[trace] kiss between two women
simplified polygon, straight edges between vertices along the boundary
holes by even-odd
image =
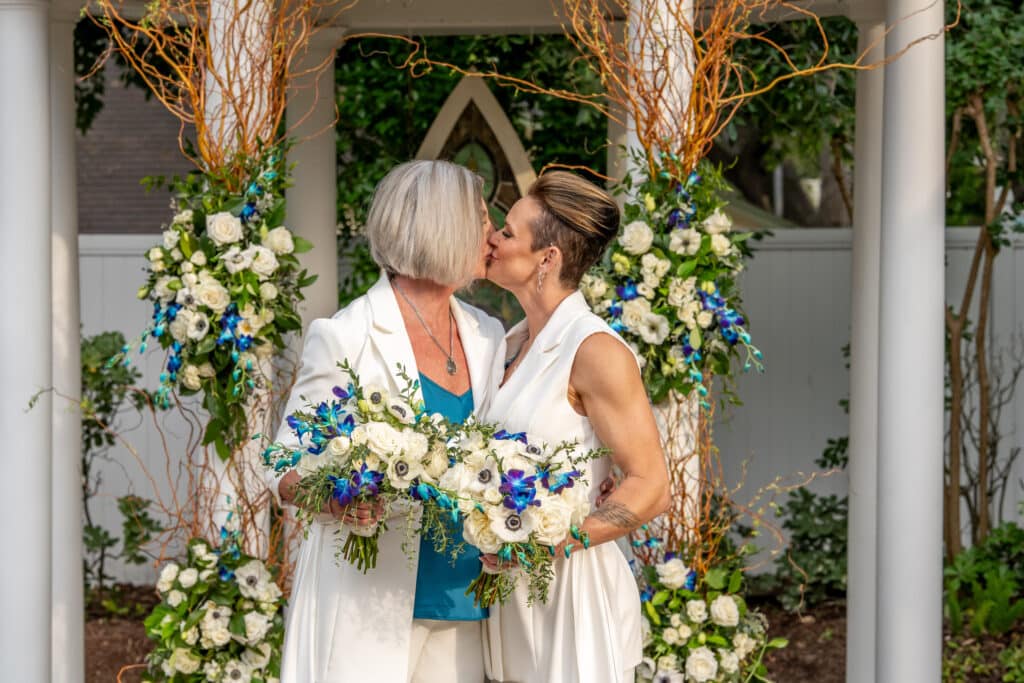
[[[586,449],[604,448],[608,454],[585,464],[592,510],[580,529],[591,539],[588,547],[558,548],[547,602],[528,606],[524,586],[504,604],[481,609],[465,591],[484,564],[495,569],[502,561],[469,547],[453,561],[422,540],[412,562],[401,549],[408,533],[398,517],[380,537],[377,568],[365,574],[333,556],[338,524],[374,524],[380,512],[365,505],[339,506],[335,501],[302,542],[286,624],[281,683],[481,683],[486,680],[521,683],[620,683],[631,680],[642,653],[640,597],[626,557],[614,542],[666,510],[670,486],[656,427],[636,358],[625,342],[589,309],[577,285],[617,233],[620,219],[618,205],[604,190],[572,173],[543,173],[511,209],[501,230],[491,224],[478,175],[445,161],[413,161],[394,168],[377,186],[364,230],[382,275],[369,292],[329,318],[312,321],[305,340],[300,369],[285,412],[291,413],[307,397],[325,396],[346,380],[336,363],[346,358],[362,380],[396,391],[406,383],[396,374],[399,366],[419,382],[426,410],[458,423],[471,415],[552,444],[573,440]],[[483,277],[515,295],[526,316],[506,333],[499,321],[455,297],[458,290]],[[280,502],[294,505],[296,472],[267,481]],[[615,487],[607,487],[613,466],[622,473]],[[295,441],[287,426],[277,435],[281,442]]]

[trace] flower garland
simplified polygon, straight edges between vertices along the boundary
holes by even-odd
[[[277,146],[246,162],[250,178],[242,193],[231,192],[226,178],[213,173],[191,175],[173,180],[175,216],[163,232],[162,243],[147,250],[147,277],[137,296],[153,302],[152,320],[140,338],[138,353],[145,352],[148,339],[154,339],[169,352],[155,397],[157,404],[170,405],[172,392],[186,396],[203,393],[203,406],[210,416],[203,443],[212,443],[223,460],[237,444],[247,441],[246,402],[258,388],[267,387],[271,380],[262,373],[261,362],[286,346],[285,334],[302,329],[297,306],[303,298],[302,290],[317,279],[302,269],[296,256],[313,246],[284,227],[284,190],[289,184],[283,146]],[[128,364],[128,344],[116,359]]]
[[[718,169],[706,163],[681,182],[664,170],[652,177],[642,177],[636,185],[628,175],[621,186],[633,199],[624,206],[624,227],[601,264],[583,278],[581,289],[593,310],[626,339],[640,359],[645,385],[654,403],[663,400],[671,390],[686,396],[696,389],[707,408],[705,379],[706,373],[729,377],[733,360],[743,354],[743,370],[762,369],[761,352],[751,344],[744,314],[738,309],[737,277],[749,252],[746,243],[753,233],[735,233],[720,196],[725,184]]]

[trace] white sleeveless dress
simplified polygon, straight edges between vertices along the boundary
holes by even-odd
[[[557,560],[547,603],[527,607],[525,583],[521,583],[507,605],[492,607],[484,628],[485,665],[491,680],[512,683],[621,683],[633,681],[633,669],[642,660],[641,604],[637,585],[623,552],[611,541]],[[567,440],[577,440],[587,449],[601,447],[588,418],[578,414],[566,400],[570,374],[579,345],[593,333],[606,333],[620,339],[605,322],[591,312],[581,293],[575,292],[559,305],[511,376],[495,394],[484,418],[513,432],[526,431],[532,440],[555,444]],[[597,498],[600,484],[610,472],[611,460],[608,456],[588,462],[586,477],[591,503]],[[508,332],[510,354],[519,348],[526,333],[525,320]]]

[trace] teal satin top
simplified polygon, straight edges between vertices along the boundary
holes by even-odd
[[[471,596],[464,595],[470,583],[480,572],[479,550],[467,545],[453,562],[450,555],[437,554],[432,539],[421,537],[413,616],[418,619],[470,621],[486,619],[488,615],[487,609],[476,607]],[[444,389],[425,375],[420,374],[420,379],[425,408],[428,413],[440,413],[452,422],[463,423],[472,412],[474,405],[472,388],[459,397]],[[462,540],[461,523],[453,526],[452,538],[457,542]]]

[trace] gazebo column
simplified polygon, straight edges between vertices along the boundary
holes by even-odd
[[[875,682],[888,683],[941,680],[943,455],[944,449],[943,377],[944,367],[944,160],[945,138],[944,81],[944,3],[927,0],[888,0],[886,24],[892,28],[886,40],[886,55],[894,57],[912,41],[930,36],[886,66],[884,89],[883,169],[880,286],[880,324],[878,413],[877,612]]]
[[[849,511],[847,577],[847,642],[846,679],[848,683],[872,683],[874,678],[876,613],[876,499],[878,454],[879,285],[882,183],[882,132],[884,73],[882,68],[858,72],[856,87],[856,111],[854,180],[855,196],[853,228],[850,375]],[[858,54],[868,50],[867,63],[879,62],[884,57],[885,25],[880,22],[858,22],[859,37]]]
[[[0,621],[0,658],[4,681],[35,682],[51,681],[51,485],[52,361],[51,274],[51,174],[49,31],[49,2],[38,0],[0,0],[0,94],[0,129],[4,134],[0,146],[0,233],[7,257],[0,271],[0,291],[5,292],[4,332],[0,337],[0,375],[4,384],[0,396],[0,429],[5,437],[4,509],[0,519],[0,537],[10,551],[0,566],[0,601],[5,615]],[[40,392],[33,407],[28,409],[30,399]]]
[[[307,54],[299,68],[312,69],[326,63],[325,67],[298,80],[289,96],[287,119],[297,143],[289,152],[289,161],[295,163],[292,187],[287,190],[287,225],[298,235],[312,242],[315,248],[300,256],[300,260],[309,271],[318,275],[318,280],[304,292],[306,297],[302,310],[304,329],[312,319],[331,316],[338,307],[337,205],[337,157],[334,126],[336,117],[334,55],[344,33],[340,28],[325,28],[318,31],[310,41]]]
[[[79,16],[79,6],[67,3],[54,3],[50,15],[50,67],[52,190],[52,322],[53,344],[52,369],[55,393],[53,406],[52,547],[53,558],[52,601],[53,667],[52,674],[54,683],[79,683],[84,680],[84,599],[82,566],[81,421],[78,400],[81,392],[79,274],[76,183],[74,73],[74,28]]]

